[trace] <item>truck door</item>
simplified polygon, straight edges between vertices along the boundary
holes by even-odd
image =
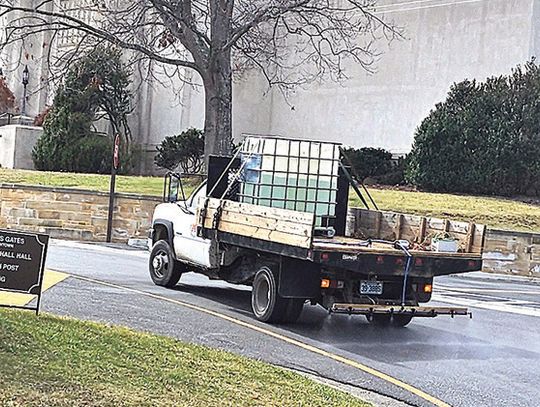
[[[211,239],[205,239],[197,236],[197,231],[196,226],[197,222],[196,215],[196,208],[199,198],[206,196],[206,182],[196,189],[192,195],[184,202],[177,202],[181,210],[175,218],[173,223],[175,232],[174,237],[174,248],[176,256],[181,262],[183,260],[189,263],[206,268],[210,268],[217,267],[211,255],[212,243]]]

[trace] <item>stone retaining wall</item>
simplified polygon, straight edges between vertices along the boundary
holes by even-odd
[[[0,184],[0,228],[10,228],[49,234],[52,238],[59,238],[86,241],[105,241],[106,235],[108,208],[108,194],[83,190],[7,184]],[[540,277],[540,233],[524,233],[490,229],[487,233],[484,251],[484,271],[488,272]],[[151,219],[154,208],[161,200],[156,197],[118,193],[116,198],[113,225],[113,241],[124,242],[131,238],[146,238],[151,224]]]
[[[54,238],[70,239],[85,241],[105,241],[106,237],[109,198],[107,193],[73,189],[15,185],[11,184],[0,184],[0,228],[10,228],[26,231],[30,231],[48,234]],[[124,242],[131,238],[146,238],[151,224],[151,219],[154,208],[161,200],[156,197],[142,196],[118,193],[116,197],[113,221],[113,241]]]
[[[540,233],[527,233],[488,229],[484,249],[484,271],[488,272],[519,275],[534,277],[540,277]]]

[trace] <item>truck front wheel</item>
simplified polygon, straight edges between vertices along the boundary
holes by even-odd
[[[153,247],[150,255],[149,268],[151,278],[154,284],[170,288],[174,287],[178,282],[183,271],[181,266],[175,259],[172,249],[168,243],[163,240],[159,240]]]
[[[281,297],[278,292],[278,284],[273,271],[268,266],[264,266],[259,269],[254,278],[252,288],[253,286],[251,300],[253,313],[257,319],[264,322],[277,323],[291,323],[297,320],[303,308],[304,300],[300,299],[290,299]]]

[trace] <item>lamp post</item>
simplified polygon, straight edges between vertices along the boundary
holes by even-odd
[[[26,115],[26,104],[27,90],[27,86],[29,82],[29,73],[28,66],[25,66],[25,68],[22,75],[22,82],[24,89],[23,93],[22,108],[21,115],[24,116]]]

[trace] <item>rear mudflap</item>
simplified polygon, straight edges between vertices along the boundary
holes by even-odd
[[[357,314],[370,316],[376,314],[405,315],[411,315],[414,317],[435,317],[439,315],[462,316],[468,316],[472,318],[472,313],[466,307],[449,307],[419,306],[383,305],[365,304],[356,304],[334,303],[329,310],[330,313],[346,314],[350,315]]]

